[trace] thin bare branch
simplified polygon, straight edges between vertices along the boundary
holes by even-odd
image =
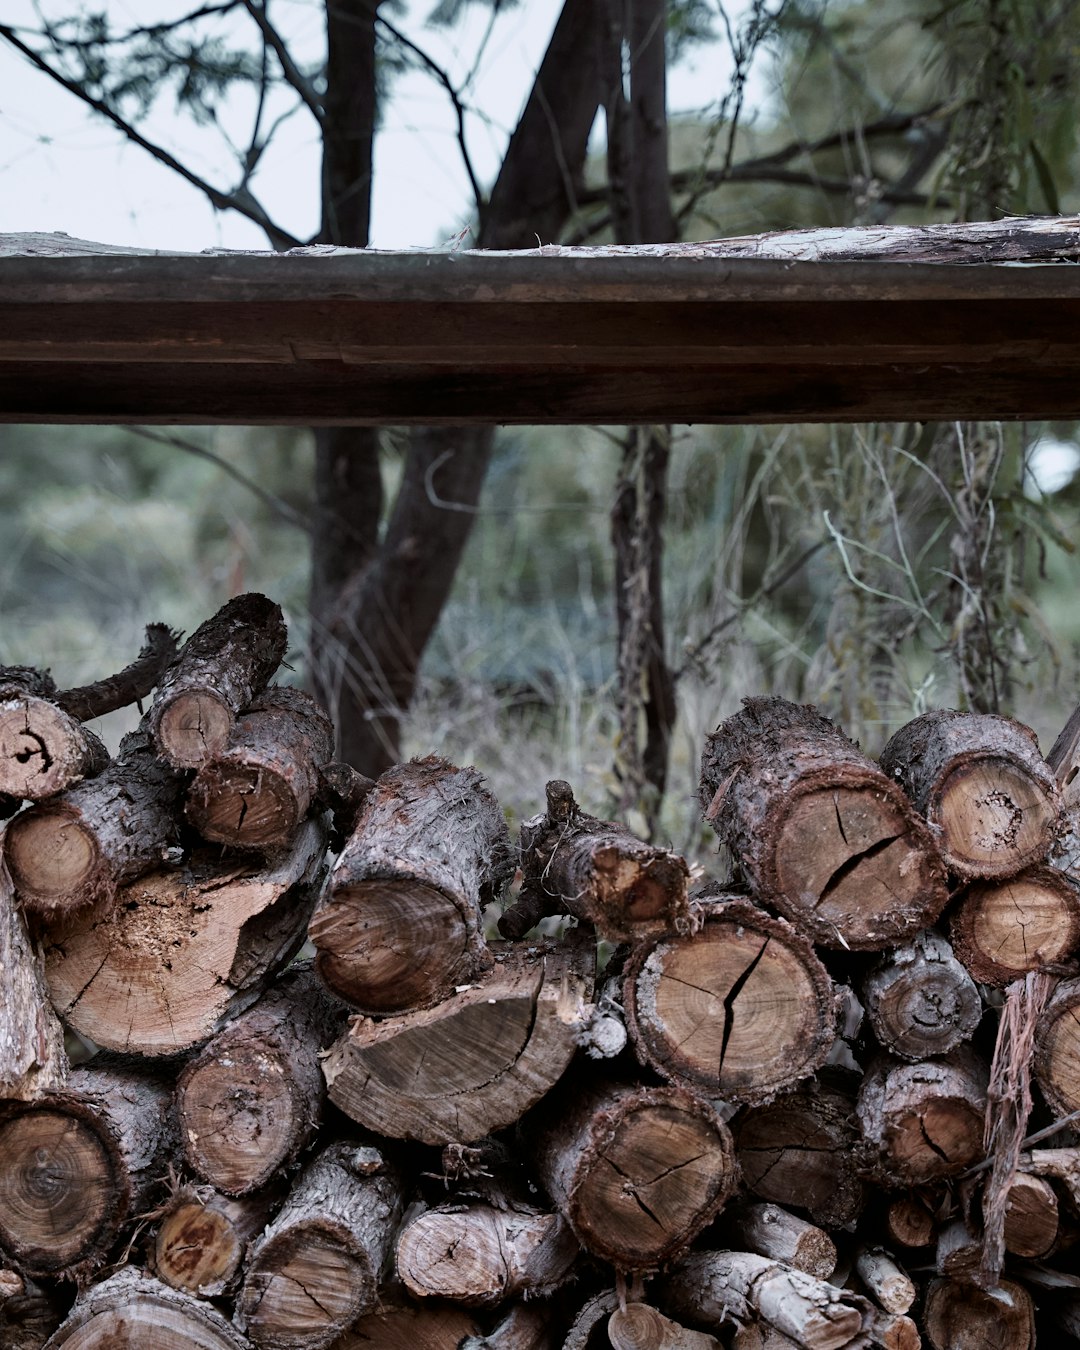
[[[324,124],[324,107],[311,82],[296,65],[281,34],[269,20],[266,2],[258,3],[254,0],[242,0],[242,4],[258,26],[265,40],[277,57],[283,74],[286,80],[298,94],[320,126]]]

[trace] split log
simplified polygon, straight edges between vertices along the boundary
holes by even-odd
[[[256,998],[267,981],[292,959],[302,943],[323,870],[325,837],[320,823],[308,820],[297,836],[292,849],[267,869],[252,861],[222,862],[216,850],[193,854],[183,866],[150,874],[122,889],[115,905],[100,903],[51,926],[44,942],[45,977],[51,1001],[68,1024],[101,1047],[149,1056],[173,1054],[201,1043]]]
[[[16,903],[9,875],[0,856],[0,989],[4,990],[0,1004],[0,1098],[31,1099],[48,1089],[62,1087],[67,1078],[68,1064],[62,1028],[48,1000],[39,957],[33,947],[23,912]]]
[[[1045,1178],[1018,1171],[1009,1187],[1004,1223],[1004,1240],[1006,1249],[1014,1255],[1026,1258],[1039,1258],[1045,1256],[1052,1250],[1058,1237],[1059,1215],[1057,1196],[1052,1186]]]
[[[161,756],[176,768],[197,768],[226,745],[238,714],[265,688],[286,655],[287,633],[280,607],[260,594],[249,593],[230,600],[191,635],[159,683],[157,696],[149,714],[149,729]]]
[[[250,1342],[230,1323],[208,1304],[164,1284],[135,1267],[127,1266],[105,1281],[83,1291],[67,1319],[48,1342],[44,1350],[117,1350],[121,1347],[152,1347],[157,1350],[251,1350]]]
[[[686,1258],[658,1285],[658,1301],[674,1315],[692,1325],[718,1329],[726,1322],[762,1319],[808,1350],[837,1350],[848,1345],[862,1330],[865,1299],[757,1254],[737,1252],[697,1252]]]
[[[225,746],[201,766],[188,790],[184,815],[204,839],[244,848],[277,848],[288,843],[307,814],[320,786],[319,769],[332,759],[335,729],[328,715],[313,698],[296,688],[274,687],[257,696],[239,716]]]
[[[100,739],[52,701],[20,691],[17,687],[5,684],[0,669],[0,793],[17,801],[37,801],[54,796],[82,780],[99,774],[109,762],[108,752]]]
[[[17,1270],[34,1278],[62,1275],[81,1280],[102,1264],[128,1216],[146,1206],[176,1150],[170,1091],[164,1082],[116,1066],[73,1069],[66,1091],[45,1094],[33,1102],[0,1102],[0,1251]]]
[[[569,1064],[586,1022],[595,964],[594,942],[575,935],[575,940],[498,952],[494,968],[479,981],[432,1009],[378,1021],[358,1017],[323,1059],[330,1099],[353,1119],[383,1135],[435,1144],[470,1143],[515,1122],[550,1090]]]
[[[156,758],[149,736],[141,729],[124,737],[117,756],[98,775],[72,787],[62,795],[25,810],[8,825],[5,844],[6,859],[20,900],[28,907],[50,918],[94,904],[112,904],[121,885],[162,864],[179,841],[178,815],[184,780]]]
[[[1002,1280],[997,1289],[985,1291],[970,1282],[950,1279],[938,1279],[931,1282],[927,1290],[923,1315],[924,1329],[933,1350],[1028,1350],[1035,1345],[1034,1307],[1030,1296],[1024,1287],[1011,1280]]]
[[[229,1195],[245,1194],[266,1185],[279,1169],[293,1163],[312,1138],[321,1120],[325,1097],[325,1084],[319,1059],[320,1051],[342,1032],[348,1009],[323,989],[310,963],[291,968],[255,1005],[227,1025],[186,1064],[176,1083],[176,1107],[185,1159],[197,1176]]]
[[[754,1104],[761,1103],[813,1073],[825,1060],[836,1036],[837,1003],[829,976],[807,940],[784,920],[773,918],[744,898],[712,895],[700,901],[701,927],[692,937],[671,935],[638,943],[628,964],[623,988],[627,1026],[641,1060],[667,1078],[703,1096]]]
[[[238,1279],[246,1245],[263,1230],[273,1210],[282,1197],[278,1188],[269,1188],[254,1195],[237,1198],[226,1196],[206,1186],[183,1185],[177,1189],[164,1207],[157,1225],[151,1256],[152,1272],[169,1286],[203,1298],[215,1298],[226,1294]]]
[[[824,1227],[846,1227],[861,1215],[867,1195],[861,1176],[862,1141],[854,1117],[854,1101],[844,1092],[815,1082],[802,1090],[786,1094],[768,1105],[749,1110],[733,1122],[736,1155],[745,1183],[750,1191],[765,1201],[806,1210],[815,1223]]]
[[[481,1330],[474,1313],[464,1307],[444,1304],[418,1304],[406,1298],[394,1285],[381,1288],[377,1307],[361,1316],[332,1343],[331,1350],[463,1350],[470,1338],[479,1336]]]
[[[607,1332],[611,1350],[720,1350],[720,1342],[708,1333],[691,1330],[674,1322],[650,1306],[640,1303],[628,1303],[624,1309],[616,1309],[608,1319]]]
[[[439,1298],[476,1307],[491,1307],[517,1297],[544,1297],[566,1282],[581,1251],[575,1235],[563,1217],[529,1205],[449,1204],[428,1209],[405,1222],[397,1238],[395,1253],[396,1273],[409,1293],[418,1299]]]
[[[710,1105],[676,1088],[590,1082],[591,1072],[571,1073],[524,1125],[539,1178],[587,1250],[623,1271],[652,1269],[682,1253],[721,1209],[735,1189],[737,1177],[730,1132]]]
[[[868,1073],[861,1086],[856,1109],[864,1138],[877,1154],[879,1182],[890,1188],[924,1184],[958,1174],[981,1156],[986,1095],[986,1069],[970,1054],[961,1050],[944,1059],[916,1064],[879,1064]]]
[[[1080,977],[1061,981],[1040,1015],[1036,1030],[1033,1072],[1039,1087],[1051,1108],[1057,1115],[1063,1116],[1080,1109]]]
[[[731,848],[758,895],[825,947],[876,950],[900,942],[934,922],[947,900],[945,873],[929,830],[904,793],[828,720],[812,709],[775,698],[744,699],[744,710],[727,720],[708,738],[702,759],[700,797],[705,818]]]
[[[515,871],[513,854],[503,814],[474,768],[460,769],[434,756],[390,768],[368,795],[355,830],[334,867],[310,925],[310,936],[318,951],[318,971],[329,987],[360,1010],[378,1015],[433,1006],[481,973],[491,962],[482,934],[483,909],[503,891]]]
[[[733,1249],[750,1251],[783,1263],[819,1279],[829,1279],[836,1269],[838,1257],[836,1246],[832,1239],[824,1230],[773,1204],[755,1203],[740,1206],[724,1214],[724,1230],[731,1237]]]
[[[868,1292],[885,1311],[895,1314],[906,1314],[914,1303],[917,1291],[915,1285],[889,1254],[880,1249],[862,1248],[856,1256],[855,1268],[860,1279]]]
[[[1064,872],[1052,867],[1034,867],[1006,880],[974,881],[966,887],[951,918],[951,936],[957,955],[978,982],[1004,987],[1033,970],[1056,965],[1080,948],[1080,891]]]
[[[548,914],[570,914],[594,928],[600,937],[617,943],[671,930],[687,931],[690,925],[687,889],[689,870],[682,856],[642,842],[621,824],[597,819],[581,811],[567,782],[556,780],[547,783],[547,811],[522,824],[520,850],[523,879],[519,899],[499,918],[499,930],[506,938],[520,938]]]
[[[31,1280],[11,1269],[0,1269],[0,1344],[7,1350],[41,1350],[49,1338],[64,1320],[65,1312],[61,1301],[54,1292],[48,1291]]]
[[[885,1214],[885,1230],[891,1243],[910,1249],[919,1249],[930,1245],[934,1242],[938,1225],[935,1212],[917,1193],[896,1197],[889,1204]]]
[[[945,940],[928,929],[886,955],[862,983],[863,1003],[877,1040],[884,1050],[901,1058],[916,1061],[947,1054],[971,1038],[981,1019],[983,1010],[978,989]]]
[[[1004,716],[940,710],[923,714],[899,730],[888,743],[881,758],[882,770],[901,784],[937,835],[940,852],[950,870],[963,879],[1012,876],[1046,857],[1053,843],[1062,808],[1054,773],[1040,754],[1036,735],[1029,727]]]
[[[389,1258],[393,1237],[402,1213],[401,1180],[378,1148],[339,1142],[328,1147],[304,1168],[276,1218],[249,1249],[243,1283],[236,1304],[236,1323],[263,1350],[323,1350],[358,1317],[375,1306],[380,1278]]]

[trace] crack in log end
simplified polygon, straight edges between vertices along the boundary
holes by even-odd
[[[622,1194],[632,1199],[641,1211],[663,1232],[667,1233],[667,1227],[643,1200],[638,1192],[637,1188],[640,1183],[633,1179],[609,1154],[604,1153],[604,1161],[624,1180],[620,1189]]]
[[[853,872],[861,865],[874,859],[896,841],[904,837],[906,831],[898,834],[887,836],[869,847],[851,856],[831,874],[813,906],[816,909],[835,894]]]
[[[718,1082],[722,1082],[724,1061],[733,1030],[735,1003],[750,978],[761,961],[768,946],[770,940],[767,936],[758,951],[738,977],[733,981],[728,993],[723,1000],[724,1022],[717,1074]]]
[[[919,1129],[924,1143],[947,1165],[951,1167],[953,1163],[947,1152],[936,1143],[928,1132],[924,1115],[919,1114],[917,1118]]]

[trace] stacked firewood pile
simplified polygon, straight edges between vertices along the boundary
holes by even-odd
[[[694,887],[686,861],[580,809],[568,784],[555,782],[514,848],[502,812],[477,772],[432,756],[395,767],[373,784],[333,761],[333,726],[307,695],[270,684],[286,651],[281,611],[262,596],[241,596],[181,646],[158,625],[134,665],[102,684],[62,692],[38,670],[0,669],[0,807],[7,818],[0,897],[0,1345],[13,1350],[138,1346],[208,1350],[395,1350],[670,1350],[713,1346],[986,1350],[1080,1337],[1080,1150],[1069,1127],[1080,1114],[1080,895],[1072,874],[1070,812],[1080,727],[1071,723],[1045,761],[1030,731],[1007,718],[930,712],[899,731],[877,765],[813,708],[754,698],[707,739],[700,805],[731,856],[728,880]],[[150,711],[112,759],[82,722],[154,690]],[[58,1020],[96,1053],[69,1069]]]

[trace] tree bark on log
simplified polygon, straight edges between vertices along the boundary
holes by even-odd
[[[563,1215],[507,1202],[500,1204],[449,1204],[428,1209],[405,1223],[396,1239],[395,1258],[396,1273],[410,1294],[419,1299],[438,1298],[477,1307],[492,1307],[516,1297],[545,1297],[566,1282],[581,1251],[577,1239]]]
[[[4,671],[0,670],[0,794],[16,801],[37,801],[54,796],[86,778],[92,778],[103,770],[109,761],[108,751],[98,737],[52,701],[23,692],[16,686],[3,684]]]
[[[705,818],[731,848],[759,896],[824,947],[877,950],[903,940],[935,921],[947,898],[944,869],[928,829],[904,793],[837,728],[813,709],[776,698],[753,698],[708,738],[702,759],[700,798]]]
[[[129,1265],[105,1281],[83,1291],[67,1319],[49,1341],[45,1350],[116,1350],[120,1347],[151,1347],[164,1350],[251,1350],[251,1343],[230,1323],[208,1304],[173,1288]]]
[[[588,1299],[576,1315],[567,1333],[562,1350],[611,1350],[606,1334],[606,1325],[610,1317],[620,1307],[620,1299],[615,1289],[601,1291]]]
[[[945,940],[929,929],[887,954],[862,983],[863,1004],[877,1040],[884,1050],[906,1060],[917,1061],[949,1053],[971,1038],[981,1019],[983,1008],[978,989]]]
[[[950,933],[956,953],[975,980],[1002,988],[1034,970],[1058,965],[1080,948],[1080,891],[1065,873],[1053,867],[1039,865],[1004,880],[974,880],[961,892],[957,908],[952,911]]]
[[[640,1303],[628,1303],[625,1308],[616,1309],[608,1318],[607,1333],[612,1350],[720,1350],[720,1342],[709,1333],[691,1330],[674,1322],[650,1306]]]
[[[569,1064],[586,1023],[595,965],[594,942],[583,939],[498,953],[492,972],[435,1008],[379,1021],[358,1017],[323,1060],[331,1100],[354,1120],[384,1135],[436,1144],[471,1143],[515,1122],[552,1088]]]
[[[10,877],[0,855],[0,989],[4,990],[0,1004],[0,1097],[29,1100],[48,1090],[62,1087],[67,1079],[68,1065],[62,1029],[47,996],[40,958],[34,949],[23,912],[16,903]]]
[[[267,868],[250,861],[222,862],[216,850],[193,854],[184,866],[146,876],[122,889],[115,905],[100,903],[50,927],[44,942],[45,980],[54,1006],[69,1025],[105,1049],[150,1056],[175,1054],[202,1042],[253,1001],[270,978],[290,961],[301,945],[322,876],[326,839],[320,822],[308,820],[297,836],[292,849]]]
[[[15,1271],[0,1269],[0,1344],[7,1350],[40,1350],[65,1318],[61,1302],[52,1291],[48,1291]]]
[[[264,689],[280,665],[286,651],[287,633],[280,607],[260,594],[250,593],[233,598],[192,634],[160,681],[157,696],[149,714],[149,728],[161,756],[176,768],[197,768],[224,747],[234,727],[237,714]]]
[[[623,1271],[652,1269],[677,1257],[716,1216],[735,1190],[737,1175],[730,1132],[710,1105],[676,1088],[588,1081],[593,1075],[582,1070],[568,1076],[524,1125],[536,1169],[548,1193],[569,1221],[584,1248]]]
[[[723,1223],[725,1234],[731,1237],[733,1249],[749,1251],[778,1261],[819,1279],[829,1279],[836,1269],[838,1258],[837,1248],[831,1237],[822,1229],[778,1206],[767,1203],[753,1203],[740,1206],[724,1214]]]
[[[51,920],[56,916],[93,905],[111,904],[121,885],[160,865],[179,841],[179,808],[185,780],[156,758],[148,733],[140,730],[123,737],[118,754],[97,776],[74,786],[60,796],[25,810],[7,826],[5,855],[18,896],[27,907]]]
[[[784,920],[774,918],[742,897],[721,895],[702,896],[698,907],[700,927],[693,935],[671,935],[638,943],[629,961],[624,982],[624,1004],[628,1029],[641,1061],[665,1077],[703,1096],[759,1105],[813,1073],[825,1060],[836,1036],[837,1002],[831,980],[807,939]]]
[[[1034,1076],[1051,1109],[1060,1117],[1080,1109],[1080,976],[1060,982],[1038,1020],[1035,1038]]]
[[[906,1314],[915,1302],[917,1290],[913,1282],[887,1252],[880,1249],[862,1248],[856,1256],[855,1267],[857,1274],[870,1295],[885,1311],[894,1314]]]
[[[389,1259],[392,1241],[403,1209],[400,1179],[378,1148],[347,1143],[332,1144],[305,1167],[276,1218],[249,1250],[244,1279],[236,1305],[236,1323],[263,1350],[322,1350],[363,1313],[375,1306],[381,1275]]]
[[[151,1254],[151,1268],[156,1277],[171,1287],[205,1299],[217,1298],[229,1293],[239,1276],[246,1246],[265,1228],[273,1210],[282,1197],[280,1188],[268,1188],[256,1194],[237,1198],[224,1195],[207,1186],[184,1185],[177,1189],[166,1204],[158,1221]]]
[[[335,731],[327,715],[310,696],[295,688],[277,687],[263,691],[241,712],[225,746],[201,766],[188,790],[184,815],[204,839],[238,847],[270,849],[286,846],[303,820],[320,787],[319,769],[332,760]]]
[[[923,1324],[930,1345],[936,1350],[1027,1350],[1035,1344],[1034,1306],[1025,1287],[1011,1280],[1002,1280],[997,1290],[984,1291],[970,1282],[947,1279],[938,1279],[931,1282],[926,1293],[923,1315]]]
[[[899,782],[935,832],[942,857],[950,870],[963,879],[1012,876],[1046,857],[1053,843],[1063,808],[1053,772],[1040,753],[1035,733],[1018,721],[994,714],[939,710],[923,714],[897,731],[885,748],[880,762],[884,772]]]
[[[865,1140],[877,1154],[878,1180],[886,1187],[917,1186],[954,1176],[981,1157],[986,1096],[986,1070],[971,1053],[956,1052],[944,1059],[916,1064],[881,1063],[868,1073],[861,1086],[856,1109]]]
[[[163,1082],[126,1069],[85,1067],[73,1070],[66,1091],[45,1094],[33,1102],[0,1102],[0,1251],[18,1271],[33,1278],[63,1276],[81,1281],[101,1266],[127,1217],[147,1203],[176,1147],[170,1089]]]
[[[177,655],[178,635],[161,622],[146,625],[144,643],[135,660],[114,675],[90,684],[59,691],[54,698],[58,705],[80,723],[98,718],[118,709],[139,702],[148,696]]]
[[[641,841],[622,825],[589,816],[578,807],[569,784],[556,779],[547,784],[547,811],[523,823],[521,834],[522,887],[518,901],[499,918],[499,930],[506,938],[519,938],[547,914],[571,914],[594,928],[599,936],[613,942],[624,942],[668,930],[685,931],[691,924],[686,892],[689,870],[683,857]]]
[[[329,987],[359,1010],[376,1015],[432,1007],[489,966],[491,959],[482,935],[483,908],[499,896],[515,871],[513,853],[503,814],[474,768],[460,769],[432,755],[388,770],[368,796],[355,829],[333,869],[310,925],[310,938],[318,949],[318,971]]]
[[[197,1176],[228,1195],[245,1194],[265,1186],[279,1169],[291,1165],[310,1141],[321,1121],[326,1090],[319,1055],[343,1030],[348,1010],[321,986],[310,963],[290,969],[255,1005],[232,1021],[188,1061],[177,1080],[175,1099],[185,1159]]]

